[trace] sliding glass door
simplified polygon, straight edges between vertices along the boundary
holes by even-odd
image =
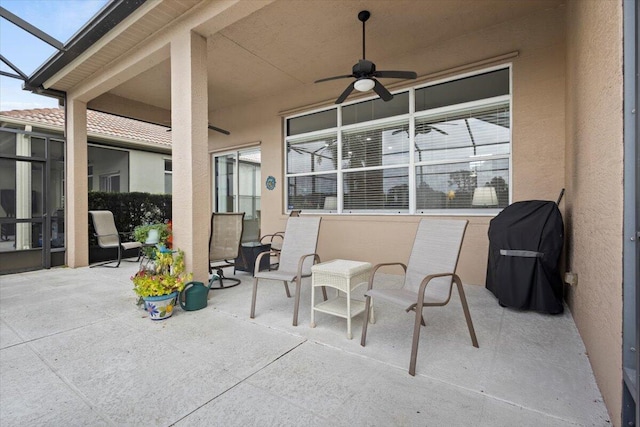
[[[245,212],[243,241],[254,241],[259,238],[260,212],[261,153],[259,148],[251,148],[213,155],[213,204],[212,209],[216,212]]]

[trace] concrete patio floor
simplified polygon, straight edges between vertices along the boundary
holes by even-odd
[[[376,323],[369,327],[366,347],[360,347],[361,316],[353,320],[354,340],[346,339],[346,320],[316,313],[316,328],[309,328],[310,302],[309,278],[302,293],[299,326],[292,327],[293,299],[286,298],[282,284],[265,282],[259,286],[255,320],[249,318],[252,282],[250,274],[236,273],[244,282],[235,288],[211,291],[208,308],[188,313],[178,308],[170,319],[152,322],[137,305],[129,278],[138,265],[124,262],[119,269],[97,268],[59,269],[0,276],[0,426],[13,426],[491,426],[607,426],[610,422],[581,341],[570,313],[552,316],[501,308],[488,290],[478,286],[465,286],[480,348],[472,347],[456,292],[448,307],[425,309],[426,327],[422,332],[415,378],[408,374],[413,316],[394,306],[376,304]],[[392,286],[398,279],[391,275],[382,277],[379,286]]]

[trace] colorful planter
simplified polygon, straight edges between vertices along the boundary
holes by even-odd
[[[145,308],[151,320],[161,320],[170,317],[173,313],[179,293],[178,292],[174,292],[167,295],[148,297],[143,297]]]

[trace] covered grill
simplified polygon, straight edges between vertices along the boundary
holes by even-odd
[[[497,297],[500,304],[512,308],[537,311],[552,314],[563,313],[563,285],[559,265],[563,244],[564,227],[561,214],[556,203],[549,201],[536,201],[515,202],[506,208],[489,223],[489,256],[487,270],[486,287]]]

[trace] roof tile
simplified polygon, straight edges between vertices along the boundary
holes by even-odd
[[[156,144],[165,147],[171,147],[171,134],[167,132],[168,127],[158,125],[87,109],[87,132],[91,134],[113,138],[125,138],[131,140]],[[61,108],[41,108],[43,109],[20,110],[0,111],[0,116],[26,121],[58,127],[63,131],[65,110]]]

